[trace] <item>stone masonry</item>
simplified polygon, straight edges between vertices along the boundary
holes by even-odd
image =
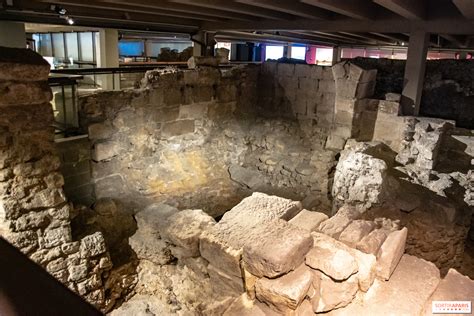
[[[51,92],[47,82],[49,71],[49,64],[40,56],[29,50],[12,49],[0,47],[0,219],[0,235],[45,269],[56,278],[96,307],[105,310],[106,303],[103,285],[108,272],[112,266],[102,234],[98,232],[78,240],[73,240],[71,234],[70,217],[72,206],[67,200],[63,190],[64,181],[60,171],[60,161],[55,151],[52,107],[50,106]]]

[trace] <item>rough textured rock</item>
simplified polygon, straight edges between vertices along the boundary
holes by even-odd
[[[386,238],[387,238],[388,232],[382,229],[375,229],[366,236],[364,237],[357,243],[356,248],[361,251],[365,253],[376,255]]]
[[[242,258],[245,268],[253,274],[259,277],[265,276],[271,278],[277,277],[294,269],[304,262],[304,257],[313,245],[313,239],[310,233],[295,227],[282,220],[275,220],[274,222],[259,230],[258,239],[253,240],[245,245]]]
[[[390,233],[382,245],[377,255],[377,276],[383,279],[388,280],[397,266],[405,250],[405,245],[407,237],[408,228],[404,228],[401,230]]]
[[[329,243],[323,240],[319,240],[306,256],[306,264],[312,268],[322,271],[326,275],[338,281],[342,281],[347,279],[358,271],[358,266],[356,261],[352,255],[346,250],[338,248],[336,243]]]
[[[360,212],[356,208],[349,205],[345,205],[339,209],[336,214],[327,220],[321,223],[317,230],[317,231],[337,239],[347,226],[354,220],[360,217]]]
[[[307,230],[311,232],[316,231],[320,224],[324,221],[328,219],[327,215],[323,213],[310,211],[304,209],[288,222],[300,228]]]
[[[346,227],[339,237],[339,240],[345,243],[350,247],[355,248],[357,243],[370,233],[375,227],[374,223],[370,221],[360,220],[355,220]]]
[[[344,282],[337,282],[333,280],[329,277],[321,273],[320,296],[319,301],[313,301],[313,310],[318,313],[322,312],[326,312],[334,309],[339,308],[346,306],[351,303],[356,294],[358,290],[358,282],[357,275],[353,275],[348,279]]]
[[[237,315],[248,316],[262,316],[267,315],[261,308],[252,301],[247,298],[245,294],[243,294],[234,301],[230,306],[222,315],[229,316]]]
[[[404,255],[395,271],[389,281],[382,281],[377,279],[367,293],[359,296],[350,304],[344,308],[338,309],[330,312],[329,315],[381,315],[394,313],[401,315],[421,315],[425,304],[435,290],[439,283],[440,278],[438,269],[431,263],[421,259],[408,255]]]
[[[312,274],[309,268],[303,265],[285,275],[275,279],[261,278],[256,283],[256,296],[258,300],[272,307],[276,311],[284,313],[291,310],[295,310],[305,297],[312,283]]]

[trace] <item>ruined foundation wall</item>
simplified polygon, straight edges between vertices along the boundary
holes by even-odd
[[[72,208],[65,196],[63,189],[64,179],[60,172],[60,160],[55,150],[52,106],[49,102],[52,96],[47,81],[50,65],[39,55],[29,50],[11,49],[0,47],[0,235],[45,269],[60,281],[98,308],[105,308],[106,304],[103,283],[111,264],[103,237],[99,232],[85,237],[78,241],[72,239],[70,221]]]
[[[426,64],[426,71],[422,99],[421,97],[420,115],[428,117],[433,117],[447,119],[456,121],[456,125],[459,127],[474,129],[474,108],[473,104],[474,96],[474,89],[472,85],[474,78],[474,60],[429,60]],[[405,60],[378,59],[366,58],[355,58],[350,61],[367,69],[377,69],[378,73],[375,94],[377,98],[384,99],[385,94],[390,92],[401,93],[403,86],[403,80],[405,64]]]
[[[281,64],[278,69],[289,68],[299,79],[302,88],[293,92],[295,98],[304,93],[306,97],[304,115],[296,109],[289,109],[283,101],[270,108],[260,101],[266,97],[260,93],[262,89],[257,83],[265,81],[267,68],[276,67],[276,63],[263,64],[263,73],[259,67],[240,67],[229,70],[222,70],[207,67],[191,70],[166,73],[149,72],[142,89],[97,93],[80,98],[81,123],[88,131],[92,146],[92,176],[95,186],[95,198],[110,197],[119,199],[132,206],[143,206],[155,201],[163,201],[183,208],[197,206],[203,207],[210,214],[216,216],[229,209],[241,199],[255,191],[261,191],[305,201],[305,207],[316,207],[324,199],[328,208],[329,171],[334,165],[334,153],[323,148],[327,135],[322,129],[313,103],[313,113],[306,116],[312,94],[326,95],[328,100],[334,96],[330,80],[322,77],[332,76],[329,70],[317,66]],[[324,111],[329,111],[333,104],[327,100]],[[329,87],[327,93],[320,89],[326,82]],[[281,94],[285,88],[279,88],[274,93]],[[315,71],[318,77],[311,77],[311,71]]]

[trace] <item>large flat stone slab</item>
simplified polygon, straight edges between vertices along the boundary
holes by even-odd
[[[376,269],[377,273],[377,277],[388,280],[395,269],[405,250],[405,246],[407,237],[407,228],[405,227],[401,230],[392,232],[388,236],[382,245],[377,255],[377,264]]]
[[[318,212],[310,211],[303,209],[302,211],[289,221],[292,224],[300,228],[307,230],[311,232],[316,231],[320,224],[324,221],[328,219],[328,217],[326,214]]]
[[[439,271],[433,263],[424,260],[410,255],[403,255],[397,267],[391,277],[389,281],[385,281],[377,279],[367,293],[359,293],[356,299],[350,304],[344,308],[331,311],[328,315],[346,316],[347,315],[420,315],[423,311],[426,302],[438,286],[440,279]]]
[[[366,236],[375,228],[375,224],[371,221],[361,220],[355,220],[349,224],[343,231],[340,235],[339,240],[343,242],[349,246],[355,248],[358,242],[362,240]]]
[[[313,239],[309,232],[296,227],[283,220],[275,220],[270,224],[258,228],[254,239],[248,239],[243,252],[243,260],[245,268],[251,273],[259,277],[264,277],[274,278],[289,272],[297,267],[304,262],[304,258],[307,253],[313,246]]]
[[[295,270],[281,277],[275,279],[261,278],[256,283],[256,296],[258,300],[270,306],[276,311],[284,313],[291,310],[295,310],[305,297],[312,283],[312,274],[309,268],[303,264]]]
[[[327,235],[336,239],[339,239],[339,237],[346,227],[348,227],[351,222],[356,219],[360,216],[360,212],[354,207],[349,205],[345,205],[340,208],[336,214],[327,220],[321,223],[317,230],[317,231]]]
[[[337,282],[323,274],[321,274],[320,292],[320,296],[318,301],[313,301],[313,310],[318,313],[322,312],[326,312],[334,309],[346,306],[351,303],[355,296],[358,290],[358,280],[357,275],[352,275],[350,278],[343,282]]]

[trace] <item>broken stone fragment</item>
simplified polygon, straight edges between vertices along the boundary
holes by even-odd
[[[348,279],[343,282],[338,282],[321,273],[320,296],[319,301],[313,300],[313,308],[314,312],[318,313],[325,312],[338,308],[344,307],[351,303],[355,296],[358,290],[358,279],[357,275],[353,275]]]
[[[304,257],[313,245],[313,239],[309,232],[300,229],[293,226],[287,222],[282,220],[276,220],[263,227],[260,227],[258,238],[249,242],[244,246],[243,257],[244,267],[251,273],[259,277],[265,276],[271,278],[277,277],[290,271],[296,268],[304,261]]]
[[[162,238],[182,249],[182,257],[197,257],[200,255],[199,250],[199,238],[202,232],[202,231],[215,224],[215,220],[201,210],[184,210],[168,217],[167,220],[168,225],[164,230],[162,234]]]
[[[303,264],[301,266],[285,275],[275,279],[261,278],[256,283],[256,293],[257,299],[266,304],[276,311],[283,313],[296,309],[301,302],[302,302],[312,283],[312,274],[309,268]]]
[[[347,251],[338,247],[336,243],[330,243],[324,240],[318,240],[313,248],[307,253],[305,262],[308,266],[314,269],[322,271],[326,275],[338,281],[342,281],[347,279],[358,271],[358,266],[354,257]]]
[[[370,254],[377,255],[378,252],[381,246],[385,240],[387,236],[388,232],[386,230],[382,229],[375,229],[357,243],[356,248],[357,249],[365,253]]]
[[[355,248],[357,243],[364,237],[368,235],[375,227],[375,225],[372,221],[360,220],[355,220],[348,225],[340,235],[339,240],[346,244],[350,247]]]
[[[340,208],[336,214],[327,220],[321,223],[317,230],[317,231],[334,238],[338,239],[340,235],[347,226],[354,220],[360,217],[360,212],[354,207],[349,205],[345,205]]]
[[[289,221],[289,223],[290,223],[302,229],[303,229],[307,230],[311,232],[316,231],[316,230],[322,222],[328,219],[327,215],[323,213],[310,211],[303,209],[302,211]]]
[[[405,246],[407,237],[407,228],[405,227],[401,230],[392,232],[388,236],[382,245],[377,255],[377,267],[376,265],[377,277],[382,279],[389,280],[393,272],[397,266],[405,250]]]

